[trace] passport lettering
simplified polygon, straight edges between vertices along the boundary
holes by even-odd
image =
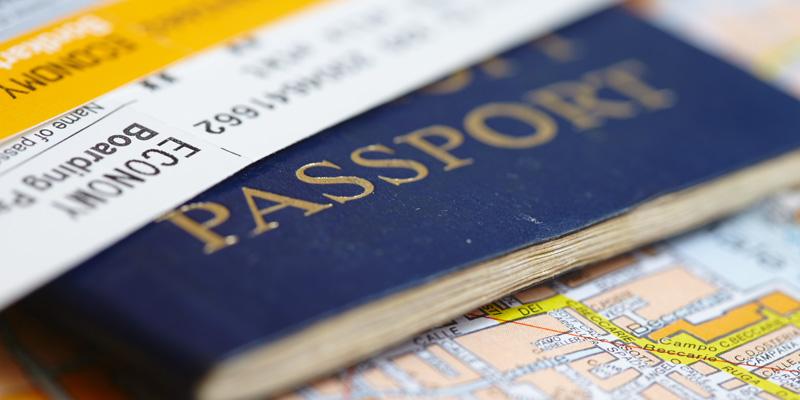
[[[649,85],[645,78],[646,65],[639,60],[631,59],[585,73],[576,80],[561,81],[525,92],[520,102],[490,102],[475,107],[464,116],[462,129],[445,125],[430,125],[393,138],[393,146],[408,146],[419,152],[421,159],[393,158],[395,151],[390,145],[375,143],[353,149],[349,156],[352,163],[362,167],[403,170],[402,173],[369,177],[341,174],[342,166],[326,160],[308,163],[295,169],[295,178],[301,183],[312,185],[347,185],[352,187],[352,194],[346,196],[320,192],[320,198],[303,199],[272,192],[265,188],[243,186],[241,200],[246,203],[253,228],[248,232],[227,232],[224,225],[232,215],[228,206],[215,202],[202,202],[186,204],[160,218],[159,222],[168,221],[199,241],[207,255],[236,244],[244,237],[255,237],[279,228],[280,223],[270,218],[271,214],[293,209],[310,217],[341,205],[368,197],[383,183],[398,186],[426,179],[432,169],[440,168],[445,172],[467,167],[476,162],[477,154],[463,154],[458,149],[468,139],[487,146],[514,151],[522,151],[544,145],[558,137],[560,124],[567,124],[577,132],[604,126],[608,120],[633,118],[642,113],[653,112],[672,107],[677,99],[674,91]],[[530,133],[523,135],[510,134],[494,127],[491,122],[504,119],[527,126]]]

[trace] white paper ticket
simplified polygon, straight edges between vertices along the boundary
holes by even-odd
[[[190,1],[125,0],[95,4],[0,44],[0,194],[0,244],[3,260],[0,270],[0,306],[7,303],[121,239],[158,216],[250,164],[304,138],[463,67],[599,9],[611,0],[351,0],[319,1],[218,0]],[[0,24],[0,38],[9,37],[13,24],[6,31]],[[55,14],[71,8],[61,6],[48,9]],[[37,13],[47,15],[46,4]]]

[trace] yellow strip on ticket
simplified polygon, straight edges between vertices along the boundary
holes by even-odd
[[[184,57],[307,7],[323,0],[216,0],[194,1],[126,0],[93,8],[0,45],[0,140],[74,108],[126,83],[140,78]]]

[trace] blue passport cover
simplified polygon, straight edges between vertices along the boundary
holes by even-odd
[[[206,205],[148,225],[35,294],[57,313],[67,313],[172,373],[176,381],[189,383],[227,355],[298,332],[313,322],[447,275],[471,264],[570,233],[622,213],[645,200],[703,182],[799,147],[800,103],[748,75],[663,33],[620,9],[605,11],[564,29],[546,46],[523,45],[441,83],[361,115],[254,164],[189,202]],[[207,225],[205,243],[175,222],[178,215]]]

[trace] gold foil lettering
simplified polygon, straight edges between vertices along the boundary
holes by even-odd
[[[583,130],[600,126],[606,118],[614,118],[623,119],[633,117],[636,113],[636,107],[633,102],[622,100],[603,99],[598,96],[598,92],[602,86],[602,81],[593,75],[587,75],[584,81],[577,82],[569,81],[556,83],[545,88],[529,92],[527,97],[533,102],[566,119],[573,124],[576,129]]]
[[[465,118],[466,131],[474,138],[488,145],[496,147],[517,149],[534,147],[548,142],[556,136],[557,128],[555,121],[548,115],[524,104],[514,103],[490,103],[473,109]],[[534,133],[524,136],[513,136],[497,131],[488,125],[487,120],[491,118],[503,118],[501,117],[514,119],[524,123],[534,128]]]
[[[273,193],[245,187],[241,187],[256,226],[252,232],[254,236],[279,227],[279,223],[274,221],[268,222],[264,220],[265,216],[289,207],[297,208],[305,211],[303,216],[310,216],[333,206],[333,204],[320,204],[285,196],[278,195]],[[264,208],[259,208],[256,204],[256,199],[264,200],[272,202],[277,204]]]
[[[458,147],[463,143],[464,139],[463,135],[455,129],[444,125],[433,125],[402,136],[395,137],[393,142],[399,143],[408,144],[418,149],[435,158],[445,164],[444,170],[449,171],[472,164],[473,158],[461,159],[447,152]],[[431,137],[437,137],[445,140],[445,142],[438,146],[428,140]]]
[[[238,242],[238,238],[234,235],[223,236],[211,230],[220,225],[228,220],[230,215],[229,209],[220,204],[211,202],[203,202],[201,203],[194,203],[185,205],[169,213],[158,219],[158,222],[169,221],[204,243],[204,253],[210,254],[234,244]],[[186,215],[189,211],[201,210],[211,214],[211,218],[200,223]]]
[[[665,89],[656,89],[649,85],[640,78],[645,68],[644,64],[636,60],[628,60],[607,68],[605,72],[605,80],[608,86],[638,102],[647,109],[652,110],[658,110],[672,107],[675,102],[675,94],[671,90]]]
[[[295,174],[298,180],[305,183],[321,185],[346,184],[356,185],[362,188],[362,192],[353,196],[340,196],[323,193],[325,197],[341,204],[343,204],[349,201],[356,200],[367,196],[374,192],[374,185],[369,181],[360,177],[352,176],[320,177],[314,177],[306,174],[306,170],[313,168],[332,168],[337,170],[341,170],[340,166],[328,161],[308,163],[297,169]]]
[[[351,153],[350,158],[356,165],[373,168],[385,168],[408,169],[417,173],[413,176],[408,178],[392,178],[381,175],[378,176],[379,179],[397,186],[407,183],[415,182],[423,179],[427,177],[429,173],[428,168],[423,164],[417,161],[408,159],[368,159],[363,157],[363,153],[382,153],[391,155],[395,153],[391,148],[380,144],[375,144],[357,149]]]

